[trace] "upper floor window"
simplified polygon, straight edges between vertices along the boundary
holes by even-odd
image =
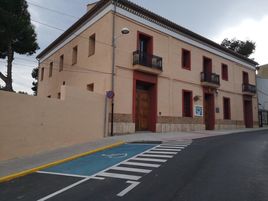
[[[95,41],[96,37],[94,33],[93,36],[92,34],[89,38],[89,43],[88,56],[91,56],[95,54]]]
[[[243,71],[243,84],[249,84],[249,77],[248,73]]]
[[[188,50],[182,49],[182,68],[186,69],[191,70],[191,52]]]
[[[73,48],[72,55],[72,65],[76,64],[77,63],[78,51],[78,46],[76,46]]]
[[[40,81],[43,81],[44,77],[44,66],[43,68],[42,66],[41,71]]]
[[[60,71],[64,70],[63,69],[64,63],[64,55],[61,55],[60,57],[59,70]]]
[[[49,77],[52,77],[53,69],[53,62],[50,62],[49,71]]]
[[[223,101],[223,118],[226,119],[231,119],[231,113],[230,102],[230,98],[225,98],[224,96]]]
[[[203,58],[203,71],[206,75],[210,75],[212,72],[212,60],[210,58],[204,57]]]
[[[87,86],[87,90],[93,92],[94,90],[94,83],[89,84]]]
[[[221,67],[222,75],[222,79],[228,81],[228,65],[224,64],[223,63]]]
[[[182,107],[183,117],[193,117],[193,108],[192,104],[193,106],[192,101],[192,91],[183,90],[182,93],[182,98],[183,104],[182,102],[183,109]]]

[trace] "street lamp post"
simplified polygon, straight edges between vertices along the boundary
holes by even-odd
[[[115,71],[115,57],[116,41],[120,36],[125,35],[130,33],[129,29],[125,27],[121,29],[121,34],[119,36],[115,36],[115,21],[116,7],[116,3],[118,2],[115,2],[114,6],[113,23],[113,30],[112,47],[112,92],[114,92]],[[111,136],[115,135],[114,134],[113,132],[114,120],[114,97],[112,97],[111,104]]]

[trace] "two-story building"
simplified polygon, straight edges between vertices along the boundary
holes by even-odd
[[[94,4],[89,4],[87,13],[37,56],[40,62],[39,73],[38,97],[60,98],[60,86],[68,85],[103,94],[110,90],[114,91],[114,97],[113,124],[115,133],[129,133],[137,131],[167,132],[174,131],[186,131],[190,130],[251,127],[258,126],[258,110],[255,85],[255,72],[256,62],[225,48],[214,42],[176,24],[129,1],[123,0],[102,0]],[[122,34],[122,30],[128,32],[128,34]]]

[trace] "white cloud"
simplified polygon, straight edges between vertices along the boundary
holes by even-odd
[[[256,42],[256,50],[254,54],[250,56],[256,59],[255,60],[261,65],[266,64],[268,63],[268,56],[267,52],[268,48],[268,15],[260,19],[262,20],[249,19],[246,19],[236,26],[227,28],[220,33],[220,34],[213,38],[213,40],[219,43],[225,38],[230,38],[228,39],[235,38],[241,40],[251,40],[255,42]]]

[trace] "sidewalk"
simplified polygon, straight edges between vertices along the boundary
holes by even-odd
[[[29,157],[21,158],[5,161],[0,161],[0,177],[6,176],[12,174],[36,167],[59,160],[78,154],[106,146],[116,143],[120,141],[128,142],[141,141],[166,141],[170,140],[183,141],[190,141],[193,139],[222,135],[244,132],[267,130],[268,128],[257,128],[255,129],[244,129],[228,130],[206,131],[181,132],[167,133],[138,133],[126,135],[117,136],[109,137],[93,142],[86,143],[70,147],[64,148],[59,149]]]

